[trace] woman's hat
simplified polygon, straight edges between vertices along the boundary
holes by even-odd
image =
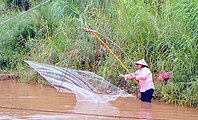
[[[148,67],[148,66],[144,59],[142,59],[134,63],[137,64],[143,65]]]

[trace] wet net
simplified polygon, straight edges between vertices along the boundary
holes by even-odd
[[[60,92],[70,92],[75,94],[76,96],[76,100],[79,101],[89,101],[93,102],[106,103],[110,101],[115,100],[119,97],[135,97],[123,90],[115,86],[101,77],[92,72],[79,70],[69,69],[50,65],[37,63],[32,61],[24,61],[28,64],[35,70],[43,77],[53,86]]]

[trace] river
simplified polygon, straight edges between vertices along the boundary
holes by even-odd
[[[134,98],[119,98],[116,100],[105,104],[103,103],[81,102],[77,102],[74,94],[70,93],[61,93],[52,87],[46,87],[39,85],[22,83],[14,80],[2,80],[0,83],[0,119],[5,120],[50,120],[132,120],[130,119],[146,120],[198,120],[198,109],[191,108],[174,105],[167,104],[163,103],[159,103],[158,101],[154,101],[150,104],[144,103]]]

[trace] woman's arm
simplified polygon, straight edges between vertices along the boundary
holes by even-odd
[[[126,79],[124,80],[134,79],[135,78],[135,74],[133,73],[129,74],[124,74],[126,75],[120,74],[119,77]]]

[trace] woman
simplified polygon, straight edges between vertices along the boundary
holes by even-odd
[[[134,63],[137,65],[138,69],[138,70],[130,75],[131,74],[121,75],[123,74],[118,75],[122,78],[125,78],[125,80],[130,79],[135,79],[139,82],[141,95],[141,101],[149,103],[151,103],[152,96],[154,92],[154,84],[152,78],[152,74],[149,68],[148,67],[148,66],[144,59],[142,59]]]

